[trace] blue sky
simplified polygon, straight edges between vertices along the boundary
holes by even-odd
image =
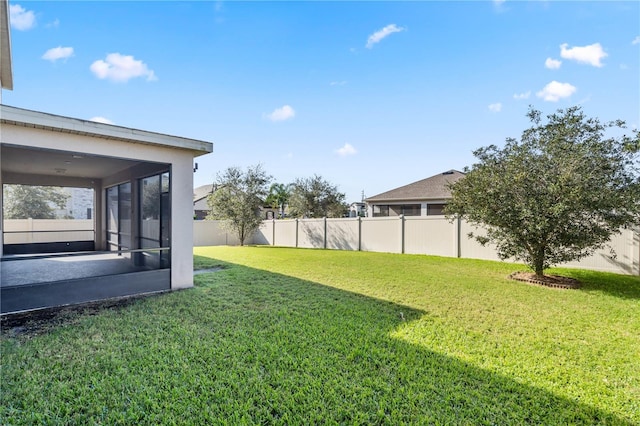
[[[214,153],[197,159],[200,168],[194,176],[195,186],[213,182],[217,173],[232,165],[244,167],[259,163],[281,184],[317,173],[338,186],[350,202],[388,190],[451,169],[461,169],[473,163],[472,150],[491,144],[502,145],[506,137],[518,137],[529,124],[525,116],[529,104],[547,113],[580,103],[586,114],[603,120],[624,119],[631,128],[640,126],[640,2],[489,2],[246,2],[10,1],[12,32],[14,91],[3,91],[4,104],[84,119],[106,120],[119,125],[214,142]]]

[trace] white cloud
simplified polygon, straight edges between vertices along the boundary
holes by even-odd
[[[337,154],[343,157],[351,155],[356,155],[357,151],[351,144],[347,143],[344,143],[346,144],[342,147],[336,150]]]
[[[125,82],[132,78],[141,77],[146,77],[147,81],[156,81],[157,79],[153,70],[150,70],[144,62],[134,59],[134,57],[129,55],[122,55],[119,53],[111,53],[106,56],[105,60],[98,60],[92,63],[90,67],[91,71],[100,79],[107,79],[116,82]]]
[[[582,99],[577,103],[578,105],[582,105],[587,103],[591,101],[591,94],[589,94],[589,95]]]
[[[405,28],[396,26],[395,24],[390,24],[370,35],[368,39],[366,44],[366,48],[371,49],[374,45],[378,43],[385,38],[392,34],[397,32],[401,32],[405,30]]]
[[[493,2],[494,10],[499,13],[501,13],[505,12],[506,8],[505,5],[506,0],[493,0]]]
[[[520,100],[527,99],[530,97],[531,93],[531,91],[526,91],[528,92],[525,92],[517,94],[517,93],[513,95],[513,98],[517,100]]]
[[[60,24],[60,23],[59,19],[55,19],[54,21],[45,25],[47,29],[48,28],[58,28]]]
[[[565,43],[560,46],[561,51],[560,56],[565,59],[574,60],[580,63],[588,64],[597,67],[602,67],[603,65],[600,61],[609,55],[603,50],[602,46],[598,43],[586,46],[577,46],[572,48],[568,48],[568,44]]]
[[[17,30],[25,31],[33,28],[36,24],[36,19],[34,11],[29,11],[25,9],[21,6],[16,4],[17,5],[10,5],[10,19],[11,27]]]
[[[492,112],[500,112],[502,108],[502,104],[498,102],[499,103],[493,103],[489,105],[488,104],[488,109]]]
[[[633,45],[640,44],[640,36],[636,36],[632,42],[631,44]]]
[[[546,101],[556,102],[561,99],[569,97],[576,92],[577,88],[569,83],[561,83],[554,80],[546,85],[542,90],[536,93],[536,96],[545,100]]]
[[[506,0],[493,0],[493,3],[494,7],[497,11],[501,11],[503,10],[503,6]]]
[[[283,121],[291,119],[295,116],[295,111],[290,105],[285,105],[280,108],[277,108],[269,114],[266,115],[266,118],[274,122]]]
[[[73,47],[63,47],[59,46],[59,47],[49,49],[41,58],[53,62],[60,59],[66,59],[74,55],[74,51]]]
[[[561,67],[562,61],[554,59],[550,58],[547,58],[545,62],[545,67],[549,69],[558,69]]]
[[[98,116],[91,118],[89,121],[97,122],[100,123],[113,125],[114,123],[110,120],[104,117]]]
[[[290,152],[286,154],[285,158],[288,159],[292,159],[294,155],[292,152]]]

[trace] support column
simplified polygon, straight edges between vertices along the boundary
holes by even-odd
[[[171,290],[193,287],[193,164],[191,155],[180,155],[172,162],[170,180],[171,216]]]

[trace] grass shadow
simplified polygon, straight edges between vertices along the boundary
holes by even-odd
[[[183,423],[185,419],[194,424],[325,424],[610,424],[631,425],[632,421],[582,403],[540,389],[391,336],[402,325],[430,315],[426,312],[305,280],[196,255],[195,261],[199,268],[221,267],[225,270],[196,277],[196,288],[142,301],[115,312],[110,311],[21,344],[12,339],[3,341],[3,378],[0,388],[3,398],[0,416],[6,423]]]
[[[193,264],[194,270],[210,269],[215,268],[222,267],[226,266],[226,262],[225,262],[208,257],[204,256],[194,255],[193,258]]]
[[[580,281],[582,285],[578,291],[589,292],[596,292],[606,294],[624,299],[640,299],[640,276],[624,275],[605,272],[568,268],[554,268],[549,272],[556,274],[576,279]]]

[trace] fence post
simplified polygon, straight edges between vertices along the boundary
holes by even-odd
[[[323,219],[324,225],[324,233],[323,248],[326,249],[327,247],[327,219],[326,215]]]
[[[360,216],[358,216],[358,251],[361,251],[362,249],[362,217]]]
[[[633,257],[631,258],[632,274],[636,275],[640,275],[640,228],[635,227],[631,229],[632,248]]]
[[[399,217],[401,225],[401,253],[404,254],[405,250],[405,219],[403,214],[402,213]]]
[[[295,220],[296,225],[295,230],[295,247],[298,248],[298,234],[299,224],[299,220],[297,217]]]
[[[276,224],[275,219],[272,219],[272,246],[275,246],[275,242],[276,230],[275,231]]]
[[[460,236],[461,232],[461,220],[459,216],[457,216],[454,225],[454,257],[460,258],[461,256],[461,240]]]

